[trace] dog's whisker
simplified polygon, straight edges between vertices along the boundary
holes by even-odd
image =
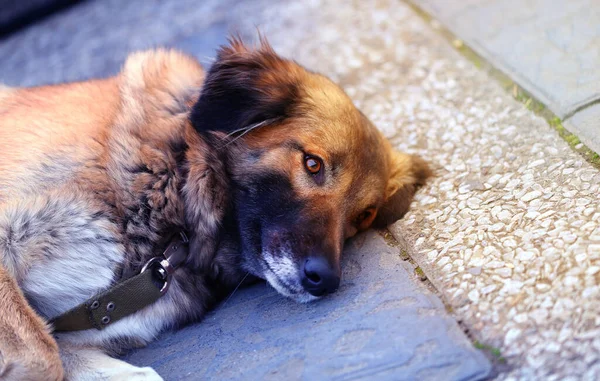
[[[238,284],[234,289],[223,303],[222,302],[221,308],[222,308],[227,304],[234,294],[239,288],[243,283],[250,273],[248,271]]]
[[[204,64],[212,64],[215,60],[215,58],[210,56],[202,56],[204,57],[199,57],[200,62]]]
[[[272,119],[267,119],[257,123],[247,126],[244,127],[234,131],[227,135],[228,138],[238,132],[242,132],[246,133],[256,128],[264,126],[272,123],[278,119],[279,118],[270,118]]]
[[[253,125],[248,126],[244,128],[236,130],[225,136],[225,138],[227,138],[239,132],[244,131],[239,135],[237,136],[233,139],[228,141],[223,145],[219,148],[221,149],[226,147],[230,144],[234,142],[253,130],[260,127],[271,124],[279,119],[280,118],[272,118],[270,119],[264,120],[260,122]]]
[[[243,132],[240,136],[236,137],[236,139],[240,138],[240,137],[249,132],[255,129],[272,123],[279,118],[270,118],[272,119],[267,119],[249,126],[239,130],[237,131],[243,131]]]
[[[235,130],[226,135],[223,139],[228,138],[236,134],[236,133],[248,131],[248,129],[252,128],[255,126],[253,125],[249,125],[251,126],[246,126],[242,128]]]

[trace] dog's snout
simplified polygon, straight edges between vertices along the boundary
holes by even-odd
[[[335,292],[339,286],[340,282],[340,277],[337,272],[328,262],[325,258],[317,257],[310,257],[304,262],[302,274],[302,285],[306,291],[315,296],[321,296],[325,294]]]

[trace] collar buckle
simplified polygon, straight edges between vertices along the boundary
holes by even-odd
[[[171,282],[172,275],[175,271],[187,257],[189,240],[186,234],[183,231],[179,233],[179,239],[173,239],[161,256],[151,258],[141,269],[140,274],[146,271],[150,268],[154,268],[155,273],[164,283],[160,290],[161,295],[164,295],[167,291]]]
[[[167,259],[162,256],[158,256],[150,259],[141,269],[140,274],[152,267],[158,277],[164,282],[160,290],[160,294],[163,295],[166,293],[170,285],[171,277],[175,269],[171,265]]]

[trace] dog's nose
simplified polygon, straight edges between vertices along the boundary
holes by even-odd
[[[336,291],[339,286],[340,281],[340,277],[332,266],[328,262],[325,258],[317,257],[309,257],[304,263],[303,268],[302,285],[306,291],[315,296],[321,296],[327,293],[332,293]]]

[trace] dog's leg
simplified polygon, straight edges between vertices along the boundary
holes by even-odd
[[[137,367],[120,360],[110,357],[99,349],[95,348],[84,348],[60,344],[60,352],[65,371],[65,381],[115,381],[159,381],[163,380],[151,367]]]
[[[32,309],[24,297],[16,282],[0,264],[0,380],[54,380],[59,381],[63,379],[63,371],[60,360],[58,347],[55,341],[51,336],[45,323]]]

